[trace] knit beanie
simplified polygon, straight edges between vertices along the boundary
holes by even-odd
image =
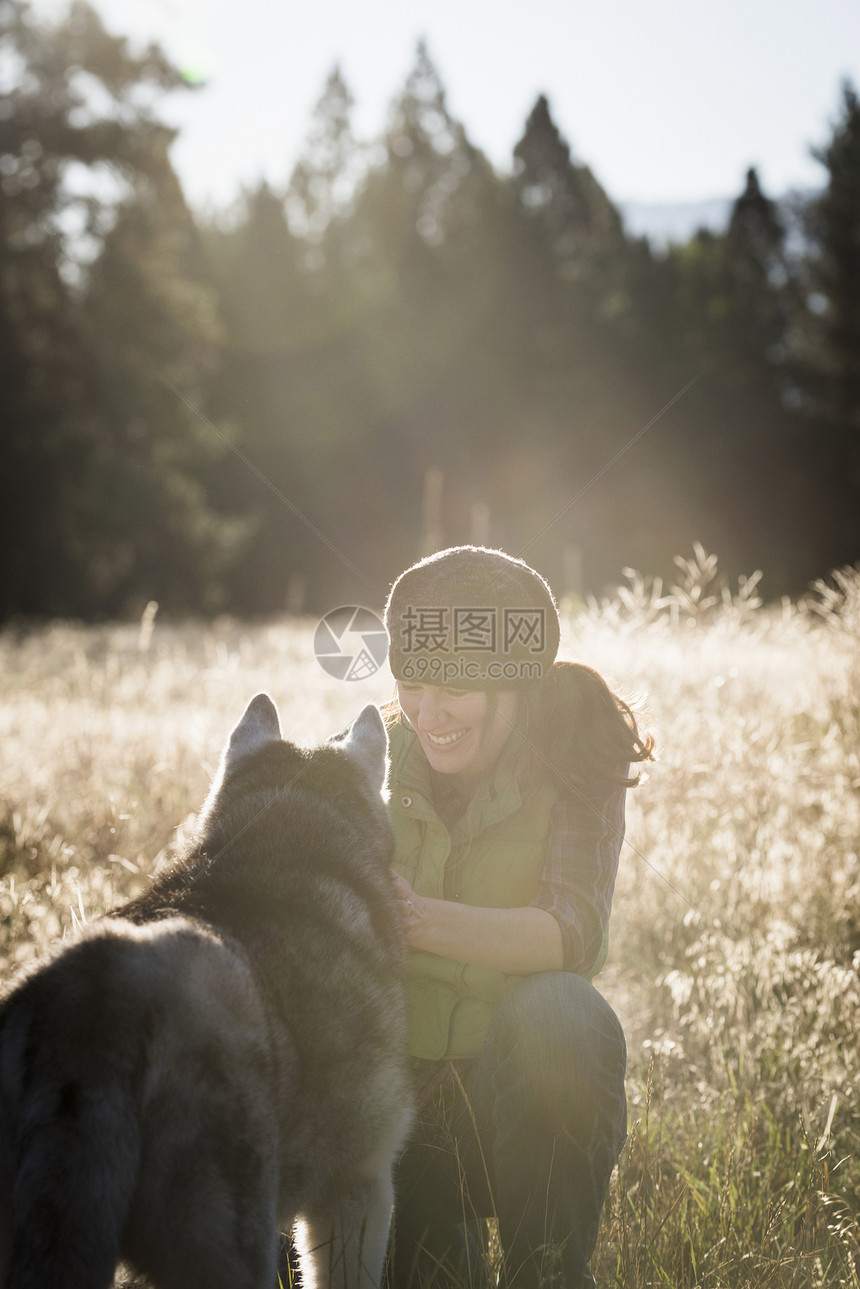
[[[426,557],[400,575],[392,587],[386,607],[385,623],[389,636],[389,664],[396,679],[472,690],[515,689],[543,679],[553,665],[559,645],[560,631],[557,606],[547,582],[525,562],[500,551],[469,545],[450,548]]]

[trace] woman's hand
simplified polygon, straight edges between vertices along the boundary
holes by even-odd
[[[415,943],[415,936],[419,929],[421,920],[420,909],[421,898],[415,892],[407,880],[397,873],[393,873],[395,893],[398,903],[398,908],[406,935],[408,943],[413,947],[418,947]]]
[[[485,908],[418,895],[407,880],[394,872],[393,877],[395,892],[409,947],[511,974],[529,974],[563,969],[563,951],[561,929],[554,917],[544,910],[531,906],[520,908]]]

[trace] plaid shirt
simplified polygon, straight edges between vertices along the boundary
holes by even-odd
[[[581,793],[570,793],[556,803],[551,814],[551,833],[547,858],[534,906],[546,910],[558,921],[562,932],[565,970],[586,975],[596,961],[609,917],[621,846],[624,837],[626,787],[609,783],[593,800]]]

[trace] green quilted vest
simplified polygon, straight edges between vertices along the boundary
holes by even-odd
[[[389,725],[391,769],[389,815],[395,838],[394,868],[408,880],[418,894],[486,907],[517,907],[529,905],[536,896],[547,853],[551,810],[559,795],[549,783],[538,784],[522,798],[514,777],[515,742],[509,739],[490,777],[472,797],[465,815],[448,832],[432,803],[430,768],[414,732],[398,721]],[[521,978],[418,950],[409,955],[410,1051],[414,1057],[460,1059],[479,1054],[496,1005]]]

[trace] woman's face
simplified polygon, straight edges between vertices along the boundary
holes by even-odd
[[[502,691],[495,694],[495,711],[491,710],[486,692],[452,689],[428,684],[398,681],[398,695],[400,706],[416,733],[432,768],[440,773],[460,775],[469,784],[481,777],[496,761],[511,733],[517,705],[517,697],[515,691]]]

